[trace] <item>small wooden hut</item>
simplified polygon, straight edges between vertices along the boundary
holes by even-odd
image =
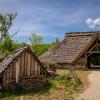
[[[93,69],[100,68],[100,32],[98,31],[94,32],[76,32],[66,33],[65,36],[64,40],[56,46],[45,53],[41,55],[40,56],[39,58],[42,63],[43,61],[43,63],[48,65],[49,66],[54,64],[60,67],[60,68],[65,67],[72,67],[91,69],[91,68]]]
[[[46,70],[38,59],[34,54],[32,50],[28,47],[25,47],[18,49],[10,54],[8,57],[3,60],[0,64],[0,87],[4,88],[5,89],[14,89],[16,88],[16,84],[23,88],[29,88],[35,86],[33,85],[38,86],[38,85],[42,86],[44,84],[41,78],[43,78],[45,75]]]

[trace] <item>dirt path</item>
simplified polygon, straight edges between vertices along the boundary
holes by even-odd
[[[100,100],[100,71],[91,71],[88,77],[88,79],[90,83],[89,87],[81,94],[78,96],[77,96],[76,100]]]

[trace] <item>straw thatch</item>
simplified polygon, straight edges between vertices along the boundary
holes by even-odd
[[[59,44],[52,49],[51,49],[45,53],[40,56],[39,59],[42,61],[40,62],[46,63],[50,63],[48,64],[52,63],[56,63],[61,64],[59,63],[65,64],[63,63],[68,64],[72,64],[76,62],[74,61],[78,61],[76,60],[80,58],[78,57],[81,57],[84,52],[89,48],[98,37],[99,34],[100,36],[100,32],[73,32],[69,33],[66,33],[65,36],[64,40]]]

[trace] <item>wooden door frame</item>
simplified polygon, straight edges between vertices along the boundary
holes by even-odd
[[[87,54],[87,59],[86,57],[87,61],[87,64],[86,62],[87,69],[100,69],[100,67],[91,67],[90,64],[89,60],[89,56],[93,54],[100,54],[100,50],[99,52],[92,52]]]

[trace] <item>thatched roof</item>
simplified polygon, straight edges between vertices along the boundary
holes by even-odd
[[[17,49],[17,50],[13,52],[6,58],[0,63],[0,73],[2,73],[15,59],[16,61],[16,58],[20,56],[20,54],[24,52],[26,50],[30,51],[40,65],[41,67],[42,65],[38,59],[34,54],[32,50],[27,46],[19,49]]]
[[[70,64],[75,62],[81,55],[82,57],[82,55],[90,46],[96,39],[97,38],[97,34],[99,34],[100,36],[100,32],[72,32],[70,33],[66,33],[65,36],[64,40],[59,44],[52,49],[51,49],[45,53],[40,56],[39,58],[41,62],[46,63],[66,63]]]

